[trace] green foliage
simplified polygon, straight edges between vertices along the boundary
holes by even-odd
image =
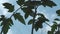
[[[42,0],[42,4],[45,8],[47,6],[52,7],[57,5],[53,2],[54,1],[49,0]]]
[[[29,25],[33,23],[33,19],[32,19],[28,22],[28,26]]]
[[[41,25],[47,21],[49,22],[49,21],[43,14],[39,13],[37,13],[36,17],[37,15],[41,17],[37,17],[39,18],[35,20],[34,27],[35,30],[38,31],[38,29],[44,27]],[[33,24],[33,19],[31,19],[30,21],[29,19],[28,25]]]
[[[27,18],[29,15],[32,16],[34,15],[34,12],[31,10],[33,9],[31,9],[27,7],[28,8],[21,8],[25,14],[25,18]]]
[[[57,10],[56,12],[59,17],[60,15],[60,10]]]
[[[37,6],[42,5],[45,7],[47,6],[52,7],[57,5],[52,1],[50,0],[42,0],[40,1],[28,1],[24,3],[24,6],[28,6],[33,7]]]
[[[48,34],[53,34],[53,32],[49,31],[48,30]]]
[[[24,17],[19,14],[21,13],[18,13],[14,14],[15,21],[17,19],[22,23],[25,25],[25,20],[22,18]]]
[[[42,28],[43,27],[42,24],[46,21],[47,21],[49,20],[43,17],[39,17],[38,20],[35,25],[35,29],[37,32],[38,28]]]
[[[51,31],[48,31],[48,34],[54,34],[55,28],[56,30],[58,26],[56,25],[59,25],[55,22],[56,21],[60,21],[60,19],[58,18],[53,19],[55,20],[53,23],[55,23],[50,27],[52,28]],[[60,15],[60,10],[57,10],[56,12],[59,17]],[[59,34],[59,31],[58,31],[56,32],[55,33],[55,34]]]
[[[43,14],[39,13],[37,13],[37,15],[42,17],[44,20],[49,22],[49,21]]]
[[[51,29],[53,33],[55,30],[56,28],[57,30],[57,23],[53,24],[51,27],[53,28]]]
[[[56,18],[53,20],[60,21],[60,19],[58,18]]]
[[[48,31],[48,34],[54,34],[55,29],[57,29],[57,23],[55,21],[54,23],[51,27],[51,31]]]
[[[35,9],[36,6],[39,6],[41,5],[45,7],[47,6],[52,7],[57,5],[52,1],[50,0],[46,0],[36,1],[32,1],[28,0],[28,1],[23,0],[20,0],[16,1],[19,6],[21,6],[21,11],[22,9],[25,14],[24,16],[26,20],[29,16],[32,16],[34,19],[34,16],[35,12],[31,10],[34,9]],[[10,28],[11,25],[12,27],[13,23],[13,22],[11,18],[13,15],[16,21],[17,18],[21,23],[25,25],[25,21],[22,15],[21,16],[19,12],[18,14],[16,10],[9,19],[8,17],[7,19],[4,15],[1,15],[0,21],[2,21],[1,25],[2,27],[2,31],[4,34],[8,34],[7,33]],[[28,23],[28,25],[33,24],[33,20],[34,21],[34,25],[33,26],[35,27],[33,27],[37,32],[39,28],[43,28],[43,25],[41,25],[47,21],[48,23],[49,21],[44,15],[40,13],[36,13],[35,17],[36,15],[37,17],[37,15],[41,17],[39,17],[35,20],[31,19]],[[3,7],[9,9],[8,13],[9,12],[13,12],[14,10],[14,5],[13,5],[9,3],[4,3],[2,4],[6,7]],[[56,22],[55,24],[52,25],[51,27],[52,27],[51,31],[48,31],[48,34],[53,34],[53,33],[55,30],[57,26]],[[56,13],[60,16],[60,11],[59,9]],[[56,18],[55,20],[59,21],[60,20]],[[26,6],[28,7],[23,7]],[[37,8],[38,8],[39,7],[37,7]],[[18,9],[17,8],[17,10],[18,10]],[[37,10],[36,9],[36,11],[37,11]]]
[[[8,13],[9,12],[13,12],[14,10],[14,6],[12,4],[8,3],[4,3],[2,4],[6,7],[3,7],[9,9]]]
[[[20,0],[16,1],[19,6],[22,6],[23,5],[25,0]]]
[[[0,20],[1,18],[0,22],[1,21],[3,22],[1,24],[2,28],[1,32],[3,32],[3,34],[7,34],[7,33],[10,28],[11,25],[12,27],[13,23],[13,22],[11,18],[6,19],[4,15],[1,15],[1,16]]]
[[[43,14],[40,13],[36,15],[39,15],[40,17],[39,16],[36,22],[35,20],[35,24],[34,27],[37,32],[39,28],[43,28],[43,25],[42,24],[46,22],[44,21],[49,21]]]
[[[24,19],[27,19],[29,15],[29,14],[26,13],[24,17],[26,18]]]
[[[32,10],[28,8],[21,8],[25,14],[25,19],[28,18],[29,14],[33,13],[32,12]]]
[[[30,6],[35,7],[37,5],[41,5],[41,1],[29,1],[25,2],[24,6]]]

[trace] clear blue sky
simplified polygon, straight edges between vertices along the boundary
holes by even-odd
[[[60,0],[52,0],[58,5],[54,7],[53,8],[40,6],[39,7],[37,10],[37,11],[42,13],[45,14],[46,18],[47,18],[51,21],[47,23],[51,25],[54,23],[52,23],[53,19],[57,17],[56,12],[56,10],[60,9]],[[14,20],[13,16],[12,18],[14,22],[14,24],[8,32],[7,34],[31,34],[31,25],[25,25],[24,25],[17,20]],[[12,14],[7,12],[9,10],[2,7],[4,7],[2,4],[2,3],[7,2],[8,2],[14,5],[15,7],[15,11],[18,7],[19,9],[19,7],[16,3],[17,0],[0,0],[0,16],[2,14],[6,15],[7,18],[7,16],[10,17],[8,16]],[[47,31],[51,29],[48,25],[44,24],[43,23],[43,28],[38,30],[37,33],[34,29],[34,34],[47,34]],[[24,13],[22,11],[22,10],[17,11],[21,13],[21,16],[23,13],[24,16]],[[26,20],[26,24],[27,24],[28,20],[32,18],[30,16],[29,19]],[[1,32],[1,28],[0,26],[0,30]]]

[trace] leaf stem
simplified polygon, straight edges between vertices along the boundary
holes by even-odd
[[[33,34],[34,27],[35,19],[37,11],[37,6],[35,6],[35,12],[33,17],[33,21],[32,28],[31,34]]]
[[[22,7],[19,8],[14,12],[13,13],[10,17],[11,18],[14,14],[15,13],[21,8]]]
[[[46,24],[51,27],[51,25],[49,25],[49,24],[45,22],[45,24]]]

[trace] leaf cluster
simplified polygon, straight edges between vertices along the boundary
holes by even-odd
[[[46,6],[53,7],[53,6],[56,6],[56,4],[53,1],[50,0],[41,0],[41,1],[30,1],[31,0],[25,1],[25,0],[19,0],[15,2],[20,6],[19,9],[18,9],[14,12],[14,5],[10,4],[10,3],[3,3],[3,6],[6,6],[4,8],[9,9],[9,11],[8,12],[10,12],[10,13],[13,12],[13,13],[10,18],[7,18],[4,15],[1,15],[0,21],[2,21],[1,26],[2,26],[2,30],[1,31],[5,34],[7,34],[8,30],[10,29],[10,26],[12,26],[13,25],[13,22],[11,18],[12,16],[14,16],[15,20],[19,20],[19,22],[21,22],[22,24],[26,25],[26,23],[25,23],[25,19],[27,19],[28,18],[28,16],[31,16],[34,17],[35,12],[32,9],[35,9],[36,6],[39,6],[42,5],[43,6],[46,7]],[[37,32],[39,28],[42,28],[44,26],[42,24],[45,23],[46,21],[50,21],[44,15],[40,13],[38,14],[37,12],[35,16],[37,16],[37,15],[41,17],[39,17],[37,19],[35,19],[34,28]],[[25,13],[24,18],[23,17],[22,15],[20,15],[20,13],[17,13],[18,10],[21,9]],[[33,24],[33,19],[30,20],[30,21],[28,22],[28,25]],[[59,13],[59,10],[56,13],[60,15]],[[55,28],[55,25],[52,26],[52,28],[54,27]],[[59,20],[59,19],[55,19],[55,20]],[[54,30],[53,28],[52,30]],[[27,6],[27,7],[24,7]],[[24,19],[24,18],[26,18]],[[38,7],[37,7],[38,8]]]

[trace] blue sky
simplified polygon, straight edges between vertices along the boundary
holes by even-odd
[[[44,14],[46,18],[47,18],[51,21],[47,23],[51,25],[54,23],[52,23],[53,19],[57,17],[56,12],[56,10],[60,9],[60,0],[51,0],[53,1],[58,5],[54,7],[53,8],[40,6],[38,7],[37,11]],[[31,34],[31,25],[26,25],[24,25],[17,20],[13,20],[15,19],[12,17],[14,24],[11,28],[11,30],[10,28],[7,34]],[[10,17],[8,16],[12,14],[7,12],[9,10],[2,7],[5,7],[1,4],[7,2],[13,4],[15,7],[15,11],[18,7],[19,9],[19,7],[16,2],[18,0],[0,0],[0,16],[1,14],[6,15],[7,18],[7,16]],[[34,29],[34,34],[47,34],[47,31],[51,29],[49,26],[44,23],[43,26],[43,28],[38,30],[37,33]],[[28,20],[32,18],[33,17],[28,16],[30,17],[24,21],[26,21],[26,24],[27,24]],[[22,16],[22,13],[24,16],[24,14],[21,9],[17,12],[20,12]],[[1,32],[1,28],[0,26],[0,30]]]

